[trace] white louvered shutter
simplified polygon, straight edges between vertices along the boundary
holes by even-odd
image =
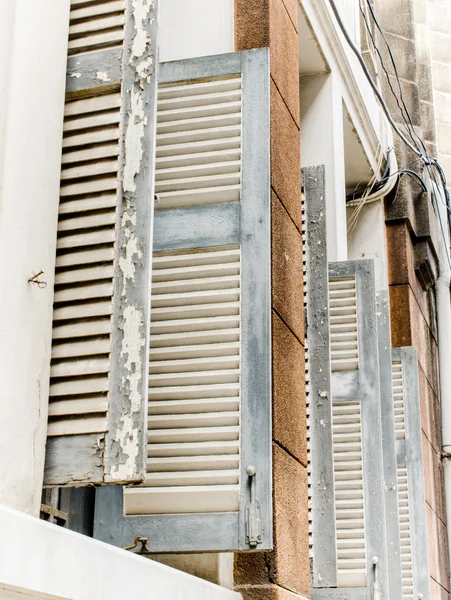
[[[392,376],[396,441],[398,506],[401,555],[402,593],[403,600],[415,599],[421,597],[426,600],[430,598],[428,557],[427,552],[427,526],[426,522],[420,415],[420,403],[418,385],[418,367],[415,347],[393,348]]]
[[[150,340],[147,477],[142,485],[122,489],[99,490],[96,501],[95,537],[126,547],[138,535],[148,538],[149,552],[266,549],[271,547],[271,531],[270,374],[269,107],[269,74],[267,49],[160,64],[156,162],[156,195]]]
[[[373,260],[364,260],[328,263],[327,251],[325,191],[325,168],[321,166],[302,169],[305,200],[306,267],[308,288],[307,299],[308,385],[308,439],[310,522],[311,529],[310,548],[312,578],[311,599],[362,600],[379,593],[382,598],[388,597],[386,530],[384,498],[380,379],[381,375],[378,352],[379,334],[377,319]],[[379,560],[376,569],[372,558]]]
[[[143,481],[146,469],[146,423],[144,415],[147,403],[149,315],[154,183],[153,176],[156,118],[156,9],[152,2],[143,12],[126,0],[72,0],[71,4],[59,215],[58,222],[48,434],[44,483],[48,486],[78,485]],[[136,35],[145,37],[146,43],[138,48],[132,43]]]
[[[337,560],[337,587],[351,590],[357,588],[373,589],[376,574],[372,562],[373,556],[378,558],[377,583],[385,594],[387,572],[385,534],[385,514],[383,502],[383,468],[379,379],[378,347],[373,262],[369,260],[329,264],[329,303],[333,462],[334,474],[335,527]]]

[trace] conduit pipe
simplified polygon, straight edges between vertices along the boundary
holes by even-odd
[[[443,229],[437,233],[440,241],[439,264],[439,274],[435,284],[437,311],[438,339],[439,371],[439,377],[442,425],[442,458],[444,475],[446,520],[448,525],[448,546],[450,561],[451,563],[451,314],[450,291],[451,276],[448,228],[447,210],[444,198],[437,188],[436,193],[439,221],[439,226]]]

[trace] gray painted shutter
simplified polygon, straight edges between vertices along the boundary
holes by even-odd
[[[416,349],[412,347],[393,348],[392,376],[394,400],[394,411],[396,438],[397,483],[399,510],[399,524],[401,553],[402,599],[430,598],[429,567],[427,552],[427,531],[421,434],[420,413],[420,402],[418,384],[418,367]]]
[[[97,491],[94,535],[99,539],[125,548],[138,536],[147,538],[149,552],[173,552],[268,549],[272,544],[271,486],[270,237],[269,93],[269,56],[267,48],[160,64],[159,83],[156,166],[156,192],[158,197],[155,214],[150,352],[148,455],[146,482],[139,486],[105,488]]]
[[[388,598],[386,530],[384,497],[381,416],[380,368],[378,350],[379,343],[373,261],[368,260],[327,263],[324,180],[324,167],[303,169],[306,215],[308,294],[307,298],[309,449],[311,528],[312,598],[350,599],[372,598],[375,591]],[[377,567],[373,563],[373,558],[377,558]]]
[[[142,481],[145,475],[146,423],[150,287],[154,185],[153,181],[156,114],[156,8],[154,4],[119,0],[104,2],[72,0],[71,6],[59,215],[58,223],[48,432],[44,485],[64,486]]]

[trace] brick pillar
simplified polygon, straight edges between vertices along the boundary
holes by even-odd
[[[273,472],[274,550],[267,553],[235,554],[235,584],[245,600],[294,600],[309,597],[308,499],[304,362],[304,329],[301,217],[299,70],[297,19],[297,0],[235,0],[235,46],[236,51],[259,47],[270,46],[271,82],[271,141],[272,231],[272,339],[273,365]]]

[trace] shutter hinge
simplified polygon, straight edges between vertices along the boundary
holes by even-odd
[[[255,478],[256,470],[254,466],[251,465],[246,468],[246,472],[250,479],[250,499],[246,506],[245,520],[246,530],[246,543],[251,547],[256,547],[261,541],[262,536],[261,513],[261,505],[259,501],[256,497],[256,483]]]

